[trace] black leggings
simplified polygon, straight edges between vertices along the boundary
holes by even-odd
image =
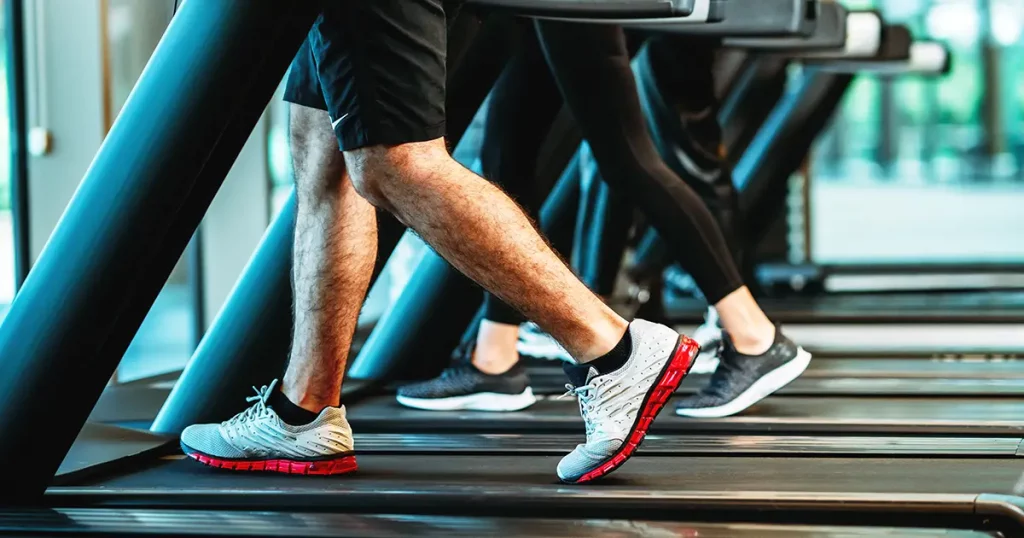
[[[670,168],[689,184],[702,199],[716,220],[730,247],[734,262],[742,270],[744,261],[743,242],[739,235],[742,229],[738,198],[723,145],[722,127],[719,122],[719,97],[716,93],[714,74],[715,52],[719,44],[707,39],[670,35],[659,35],[649,40],[645,54],[641,59],[638,83],[646,88],[648,118],[658,150]],[[650,229],[638,248],[631,273],[636,278],[643,280],[661,272],[672,261],[667,247],[654,231]],[[702,178],[688,172],[684,162],[676,156],[682,153],[691,154],[695,151],[700,152],[722,172],[714,176]],[[687,116],[684,124],[679,114]],[[681,149],[680,145],[690,146],[688,150]]]
[[[489,97],[480,157],[483,176],[501,187],[524,211],[536,223],[539,219],[539,211],[546,193],[536,180],[537,161],[540,148],[562,105],[562,98],[546,65],[542,51],[528,22],[519,20],[523,27],[522,39],[517,53],[511,59],[495,85]],[[484,319],[495,322],[518,325],[526,320],[521,314],[490,293],[484,293]]]
[[[713,217],[698,195],[662,161],[652,140],[642,112],[632,71],[624,33],[620,27],[537,20],[536,25],[546,58],[563,96],[584,136],[590,145],[603,177],[616,192],[626,196],[641,210],[670,245],[677,260],[691,274],[709,302],[714,304],[743,285],[727,244]]]

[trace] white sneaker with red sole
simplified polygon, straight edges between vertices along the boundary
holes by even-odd
[[[267,403],[277,380],[257,390],[257,394],[246,399],[254,405],[221,424],[198,424],[187,427],[182,433],[180,442],[183,452],[189,457],[207,466],[236,471],[250,471],[305,475],[340,475],[358,470],[353,449],[352,430],[347,421],[344,406],[324,408],[315,420],[306,425],[294,426],[285,423]]]
[[[620,369],[601,375],[595,368],[590,368],[585,384],[579,386],[567,385],[567,395],[576,395],[586,430],[586,441],[561,460],[557,468],[558,477],[565,483],[584,483],[605,476],[618,468],[633,455],[642,442],[652,422],[675,391],[692,366],[700,348],[695,341],[666,326],[641,320],[634,320],[629,327],[633,346],[629,359]]]

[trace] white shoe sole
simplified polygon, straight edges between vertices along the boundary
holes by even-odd
[[[442,411],[468,410],[475,411],[518,411],[530,406],[537,401],[530,387],[527,387],[522,393],[513,395],[494,393],[480,393],[463,396],[443,398],[412,398],[399,395],[395,397],[400,404],[408,407],[425,410]]]
[[[798,378],[806,369],[811,359],[811,354],[799,347],[797,356],[792,360],[765,375],[735,399],[723,405],[716,407],[693,409],[676,408],[676,415],[694,418],[724,418],[741,412],[762,400]]]

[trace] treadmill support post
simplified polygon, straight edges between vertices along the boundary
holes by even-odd
[[[175,264],[229,168],[266,105],[315,17],[315,10],[304,3],[215,1],[185,2],[175,16],[13,305],[0,331],[0,410],[0,461],[32,463],[9,476],[2,498],[9,503],[36,502],[46,489]],[[39,428],[46,429],[46,442],[38,442]]]

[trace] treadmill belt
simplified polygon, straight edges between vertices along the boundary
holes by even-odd
[[[267,502],[285,503],[277,509],[322,507],[382,510],[389,506],[445,508],[453,513],[466,508],[452,501],[466,501],[478,507],[503,505],[506,501],[518,506],[542,507],[553,499],[563,506],[587,507],[633,499],[626,504],[673,506],[747,496],[753,498],[769,494],[781,500],[812,496],[823,498],[870,494],[894,498],[898,495],[942,495],[1013,494],[1024,470],[1024,463],[1016,459],[920,459],[910,458],[878,459],[755,457],[653,457],[640,454],[614,474],[592,486],[569,486],[559,483],[554,472],[559,456],[412,456],[359,455],[359,473],[337,477],[305,477],[264,473],[234,473],[206,467],[180,456],[163,460],[145,470],[74,486],[49,488],[46,498],[54,506],[80,505],[117,506],[127,502],[139,507],[164,503],[209,507],[231,500],[256,506]]]
[[[770,317],[782,323],[847,322],[895,323],[912,321],[917,322],[972,322],[981,321],[1015,323],[1024,321],[1024,292],[1020,291],[987,292],[905,293],[869,294],[829,294],[818,296],[791,296],[782,298],[768,297],[757,299],[760,305]],[[665,294],[665,310],[667,318],[675,322],[701,323],[708,305],[702,300]]]
[[[670,401],[651,429],[652,434],[724,432],[743,434],[755,432],[788,433],[827,433],[856,434],[901,433],[949,435],[1016,436],[1024,432],[1024,401],[1008,399],[902,398],[800,398],[775,396],[767,399],[738,416],[721,419],[690,419],[674,415],[675,402]],[[524,411],[501,413],[461,411],[425,411],[406,408],[397,404],[392,396],[380,396],[351,407],[348,416],[354,429],[360,433],[450,432],[515,433],[525,432],[548,433],[577,433],[583,430],[576,401],[569,399],[545,398]]]
[[[643,451],[644,456],[740,456],[877,457],[943,457],[1014,458],[1024,455],[1021,437],[989,437],[894,435],[857,436],[841,435],[806,436],[793,435],[649,435],[644,438]],[[581,431],[574,434],[523,434],[447,433],[355,434],[355,444],[361,454],[459,455],[552,455],[563,456],[584,439]]]
[[[832,396],[887,395],[928,397],[933,396],[1024,396],[1024,361],[949,361],[937,359],[843,359],[821,358],[812,361],[808,369],[802,376],[780,391],[779,395],[796,396]],[[560,366],[553,361],[531,360],[528,366],[532,388],[536,394],[560,394],[564,392],[565,376]],[[678,391],[682,394],[694,393],[708,382],[709,374],[690,374],[683,382]]]

